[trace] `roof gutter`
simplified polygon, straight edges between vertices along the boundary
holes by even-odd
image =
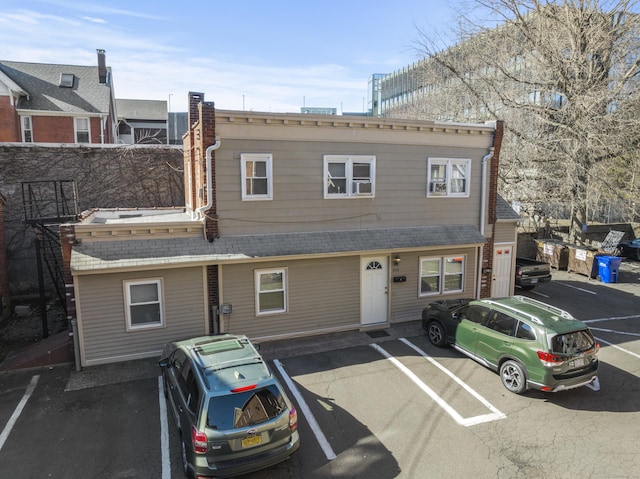
[[[198,219],[204,219],[204,213],[210,209],[211,209],[213,203],[212,198],[213,187],[212,184],[212,174],[211,170],[212,160],[212,152],[218,149],[221,144],[220,140],[216,138],[216,142],[208,147],[207,148],[205,153],[206,169],[206,182],[207,200],[207,204],[200,207],[195,210],[197,220]]]

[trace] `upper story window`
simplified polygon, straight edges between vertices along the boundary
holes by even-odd
[[[21,117],[22,129],[22,142],[33,142],[32,117],[28,116],[23,116],[25,117]]]
[[[89,118],[75,118],[75,143],[90,143],[90,123]]]
[[[272,199],[272,155],[260,153],[250,154],[241,154],[242,197],[243,200],[268,200]]]
[[[125,311],[127,319],[127,330],[147,329],[164,326],[162,298],[162,283],[160,279],[150,279],[152,280],[125,281],[124,284],[126,303]]]
[[[428,185],[427,196],[465,197],[469,196],[469,181],[471,160],[465,159],[428,158]]]
[[[324,155],[324,198],[359,197],[363,196],[370,197],[375,197],[375,156],[363,155],[346,156],[340,155]]]

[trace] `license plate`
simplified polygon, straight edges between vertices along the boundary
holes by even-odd
[[[538,282],[538,279],[536,278],[532,278],[531,281],[532,284],[534,284]]]
[[[585,361],[584,358],[578,358],[573,361],[573,367],[579,368],[577,367],[582,367],[585,365]]]
[[[258,436],[252,436],[242,439],[241,443],[243,448],[248,447],[254,446],[260,444],[261,444],[262,440],[261,436],[257,435]]]

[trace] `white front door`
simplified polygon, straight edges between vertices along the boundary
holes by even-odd
[[[513,281],[511,276],[512,268],[512,257],[513,249],[512,245],[494,246],[493,264],[492,285],[491,295],[494,297],[503,297],[511,295]]]
[[[378,257],[372,257],[362,258],[361,263],[361,325],[369,325],[387,322],[387,301],[388,294],[387,257],[382,256]]]

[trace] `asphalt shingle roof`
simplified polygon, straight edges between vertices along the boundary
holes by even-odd
[[[520,220],[520,215],[499,195],[497,195],[496,206],[496,216],[498,220]]]
[[[111,90],[109,83],[105,84],[99,83],[98,66],[83,66],[0,61],[0,70],[29,94],[28,98],[24,97],[20,98],[18,105],[20,109],[74,113],[109,113]],[[73,88],[59,87],[61,73],[74,74]],[[111,74],[111,68],[107,67],[109,78]]]
[[[74,246],[71,261],[72,271],[76,272],[137,267],[141,268],[174,264],[190,265],[206,262],[246,261],[254,258],[287,257],[357,252],[426,248],[444,246],[484,244],[485,240],[476,227],[469,225],[438,226],[364,230],[258,235],[226,236],[208,242],[198,237],[160,239],[87,242]]]

